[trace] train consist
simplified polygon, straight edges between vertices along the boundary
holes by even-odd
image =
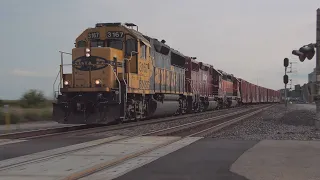
[[[181,53],[167,45],[165,40],[158,40],[140,33],[137,26],[131,23],[98,23],[95,27],[84,30],[76,39],[75,46],[72,50],[72,73],[64,75],[64,65],[62,61],[60,72],[60,84],[57,98],[53,105],[53,119],[59,123],[78,124],[105,124],[116,121],[125,121],[136,120],[160,116],[185,114],[239,106],[244,104],[261,103],[275,103],[280,101],[280,92],[256,85],[215,68],[213,65],[207,64]]]

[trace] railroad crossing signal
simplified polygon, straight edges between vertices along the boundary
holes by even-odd
[[[289,59],[287,58],[285,58],[284,61],[284,67],[288,67],[289,63]]]
[[[316,44],[311,44],[313,43],[306,45],[305,45],[298,50],[294,50],[293,49],[292,54],[298,56],[300,61],[303,62],[306,58],[310,60],[312,59],[315,54],[315,50]]]
[[[284,85],[285,84],[287,84],[289,80],[289,79],[288,75],[284,75],[283,78]]]

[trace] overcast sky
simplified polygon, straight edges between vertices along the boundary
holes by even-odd
[[[1,38],[0,53],[1,64],[0,69],[0,99],[15,99],[20,97],[23,92],[31,88],[43,90],[47,95],[51,95],[53,90],[52,85],[59,69],[60,56],[58,52],[60,50],[71,52],[76,37],[84,30],[89,27],[93,27],[97,22],[132,22],[137,24],[141,32],[159,39],[165,39],[168,44],[186,55],[195,56],[201,61],[211,64],[215,67],[223,70],[236,76],[269,88],[278,89],[283,88],[282,77],[284,73],[283,58],[287,57],[292,61],[299,62],[293,65],[297,73],[293,76],[293,82],[302,84],[307,81],[307,76],[312,70],[315,65],[315,59],[302,63],[290,54],[292,49],[315,41],[316,17],[316,9],[320,7],[319,0],[310,0],[306,1],[296,0],[223,0],[160,0],[62,0],[0,0],[0,20],[1,24],[0,33]]]

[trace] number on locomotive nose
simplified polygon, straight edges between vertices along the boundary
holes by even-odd
[[[100,33],[98,32],[91,32],[89,33],[88,34],[88,39],[99,39],[100,37]]]
[[[122,31],[108,31],[106,35],[107,38],[123,38],[124,34]]]

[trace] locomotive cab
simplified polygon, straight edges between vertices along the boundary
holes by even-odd
[[[53,106],[53,120],[63,123],[79,124],[106,124],[116,119],[124,118],[124,112],[126,108],[125,102],[127,97],[129,83],[134,87],[136,82],[128,82],[128,79],[138,79],[138,65],[141,59],[147,59],[147,52],[148,42],[141,36],[132,29],[135,25],[131,23],[124,24],[118,23],[99,23],[93,28],[88,28],[76,38],[75,46],[72,50],[72,70],[71,74],[63,74],[63,68],[66,64],[61,63],[60,72],[61,75],[59,87],[59,94]],[[149,66],[151,62],[145,60],[144,65]]]

